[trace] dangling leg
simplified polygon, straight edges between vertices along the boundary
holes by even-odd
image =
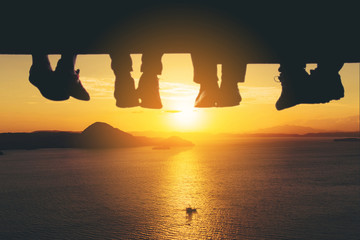
[[[71,96],[77,99],[86,101],[90,100],[90,97],[88,93],[82,85],[80,80],[79,78],[80,68],[75,71],[75,67],[76,59],[77,55],[72,53],[63,53],[65,54],[61,54],[61,57],[57,64],[55,71],[55,76],[60,80],[58,81],[63,81],[67,88],[70,96]]]
[[[220,87],[220,95],[217,106],[220,107],[226,107],[235,106],[239,105],[242,99],[238,87],[238,82],[245,82],[246,65],[245,63],[231,62],[225,62],[222,66],[222,75],[221,79],[222,79]]]
[[[324,103],[328,102],[332,100],[338,100],[344,96],[344,88],[341,81],[341,78],[338,72],[340,71],[344,64],[343,62],[335,61],[320,61],[316,69],[309,71],[311,72],[310,77],[310,81],[317,87],[316,92],[317,96],[318,96],[316,100],[320,103]]]
[[[191,53],[192,60],[194,69],[194,82],[199,83],[200,85],[200,90],[195,102],[195,107],[200,108],[204,108],[215,107],[219,96],[219,90],[217,74],[217,68],[216,61],[212,58],[202,54],[196,53]]]
[[[280,74],[279,79],[282,85],[282,91],[280,96],[276,103],[277,110],[286,109],[301,103],[307,103],[312,102],[313,92],[309,83],[309,76],[305,69],[305,63],[287,63],[285,64],[280,64],[279,70]]]
[[[64,53],[63,55],[62,53],[60,60],[58,61],[57,66],[54,73],[57,80],[63,82],[64,85],[67,90],[69,95],[77,99],[86,101],[90,100],[90,96],[82,85],[82,84],[79,78],[79,74],[80,70],[78,69],[75,71],[74,69],[77,55],[72,53]]]
[[[298,104],[305,103],[315,104],[328,102],[332,100],[338,100],[344,96],[344,89],[338,71],[342,68],[343,64],[342,62],[332,61],[321,61],[315,70],[311,70],[311,76],[308,75],[305,70],[305,64],[293,64],[289,65],[281,64],[279,70],[281,72],[279,79],[282,84],[282,92],[280,97],[276,104],[276,108],[280,110],[294,106]]]
[[[66,100],[69,98],[69,94],[63,83],[64,82],[59,81],[55,78],[54,73],[50,64],[47,54],[42,54],[36,53],[38,54],[32,54],[32,59],[33,63],[30,69],[29,80],[34,86],[36,86],[44,97],[50,100],[59,101]]]
[[[130,54],[124,53],[110,53],[111,61],[111,67],[115,75],[115,87],[114,96],[116,100],[116,106],[121,108],[125,108],[139,106],[139,102],[135,88],[135,84],[130,72],[132,71],[132,62]]]
[[[142,74],[139,81],[139,85],[137,90],[141,101],[140,106],[144,108],[157,109],[161,109],[162,105],[160,96],[159,91],[159,82],[158,75],[161,75],[162,71],[162,64],[161,59],[163,54],[158,52],[145,52],[142,56],[142,61],[141,70]]]

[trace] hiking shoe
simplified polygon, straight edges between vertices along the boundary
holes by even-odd
[[[29,76],[29,80],[34,86],[38,88],[43,97],[44,97],[50,100],[57,101],[61,101],[69,99],[69,94],[63,82],[62,82],[55,78],[54,72],[52,71],[51,66],[41,67],[36,67],[32,66],[30,69]]]
[[[139,106],[139,102],[136,90],[135,89],[135,85],[134,80],[131,76],[129,72],[127,74],[121,77],[122,76],[116,76],[115,83],[115,87],[114,96],[116,100],[116,106],[122,108],[127,108]]]
[[[79,78],[80,69],[78,69],[74,72],[73,79],[75,80],[71,81],[69,88],[69,95],[73,97],[80,100],[89,101],[90,99],[90,97],[88,93],[83,86]]]
[[[88,93],[82,85],[82,84],[79,78],[79,74],[80,70],[79,69],[75,71],[73,70],[65,70],[60,67],[57,67],[54,72],[55,77],[57,82],[61,82],[68,93],[68,95],[73,97],[79,100],[89,101],[90,97]]]
[[[344,96],[344,88],[341,81],[341,78],[338,72],[341,68],[343,64],[340,64],[336,66],[324,66],[319,65],[316,69],[310,71],[310,80],[312,84],[316,85],[317,91],[319,93],[319,97],[318,101],[322,103],[326,103],[332,100],[338,100]]]
[[[220,87],[219,96],[217,103],[217,107],[230,107],[239,105],[242,99],[239,91],[237,83],[230,84],[224,83],[222,82]]]
[[[219,91],[220,91],[218,86],[217,79],[215,80],[217,81],[211,81],[210,83],[204,84],[200,84],[200,88],[199,93],[195,101],[195,107],[200,108],[207,108],[216,107],[216,104],[219,98]]]
[[[279,79],[282,85],[282,91],[280,96],[275,105],[277,110],[281,110],[292,107],[298,104],[303,103],[313,103],[313,92],[309,86],[309,76],[303,67],[294,67],[287,69],[281,66],[279,69],[280,73]]]
[[[144,74],[144,72],[140,78],[139,83],[139,85],[137,91],[139,97],[141,101],[140,106],[144,108],[156,109],[160,109],[162,108],[162,104],[159,91],[159,80],[156,74]]]

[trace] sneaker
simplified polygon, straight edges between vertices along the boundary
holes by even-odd
[[[115,87],[114,96],[116,100],[116,106],[122,108],[127,108],[139,106],[139,102],[135,86],[134,80],[129,73],[125,76],[116,76],[115,83]]]
[[[195,101],[195,107],[200,108],[207,108],[216,107],[216,104],[219,98],[220,91],[218,86],[217,79],[215,80],[217,81],[211,81],[211,83],[209,84],[200,84],[200,90],[198,95]]]
[[[69,89],[70,96],[80,100],[89,101],[90,99],[90,97],[88,93],[83,86],[79,78],[80,69],[77,69],[74,74],[73,77],[74,81],[71,82]]]
[[[239,91],[238,86],[236,82],[233,84],[227,84],[222,82],[220,87],[219,98],[217,102],[217,107],[230,107],[239,105],[242,99]]]
[[[79,78],[79,74],[80,70],[79,69],[75,71],[73,70],[64,70],[60,67],[57,67],[55,71],[54,72],[56,80],[62,83],[66,89],[69,95],[79,100],[89,101],[90,97],[88,93],[82,85],[82,84]]]
[[[29,76],[29,80],[34,86],[38,88],[43,97],[44,97],[50,100],[57,101],[61,101],[69,99],[69,94],[66,88],[63,83],[56,78],[55,77],[54,73],[51,68],[51,66],[43,67],[36,67],[32,66],[30,69]]]
[[[156,109],[160,109],[162,108],[162,104],[159,91],[159,80],[156,74],[142,74],[142,75],[139,81],[139,85],[137,90],[138,94],[139,97],[141,101],[140,106],[144,108]]]
[[[312,103],[312,99],[313,95],[309,83],[309,76],[303,67],[287,69],[281,66],[279,69],[280,73],[279,79],[282,85],[282,91],[280,96],[275,105],[277,110],[281,110],[292,107],[298,104],[305,103]]]
[[[344,97],[344,88],[342,84],[340,75],[338,73],[342,66],[342,64],[340,68],[336,67],[332,69],[325,68],[319,67],[315,69],[310,71],[311,72],[310,77],[311,82],[317,86],[317,90],[320,96],[319,97],[318,101],[322,103],[326,103],[332,100],[338,100],[343,97]]]

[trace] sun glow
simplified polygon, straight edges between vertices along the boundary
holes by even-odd
[[[193,68],[191,62],[191,58],[189,54],[165,54],[163,57],[163,72],[160,78],[160,94],[163,101],[164,111],[168,114],[167,123],[170,127],[176,131],[198,131],[202,124],[203,116],[202,112],[198,109],[194,108],[194,103],[199,90],[199,85],[193,82]]]
[[[194,101],[197,95],[192,95],[190,94],[181,96],[181,94],[174,98],[167,100],[168,105],[168,110],[164,111],[169,114],[169,124],[177,130],[197,130],[201,126],[202,116],[202,112],[198,109],[194,108]]]
[[[190,129],[194,130],[199,124],[200,120],[200,113],[194,109],[188,108],[190,109],[185,109],[176,113],[173,114],[174,123],[183,129]]]

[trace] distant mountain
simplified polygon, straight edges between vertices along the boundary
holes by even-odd
[[[134,136],[130,134],[113,127],[108,124],[100,122],[96,122],[88,127],[82,132],[48,131],[40,131],[28,133],[4,133],[0,134],[0,149],[25,149],[48,148],[113,148],[128,147],[151,146],[164,146],[168,147],[187,146],[192,146],[192,143],[178,137],[173,137],[165,139],[163,138],[150,138],[139,136]]]
[[[80,135],[80,143],[79,141],[81,147],[95,148],[116,147],[133,147],[143,145],[145,144],[132,135],[113,127],[108,124],[100,122],[96,122],[85,129]]]
[[[321,129],[317,129],[309,127],[300,126],[294,125],[282,125],[280,126],[276,126],[268,128],[260,129],[255,131],[235,134],[230,133],[226,133],[218,134],[218,137],[234,138],[241,137],[347,137],[349,138],[360,137],[360,132],[352,131],[346,132],[348,131],[328,131]]]
[[[254,133],[234,134],[221,134],[220,136],[231,138],[244,137],[300,137],[347,137],[349,138],[360,137],[360,133],[358,132],[321,132],[319,133],[314,133],[298,134],[294,134],[274,133]]]
[[[166,147],[183,146],[193,146],[195,145],[191,142],[187,140],[185,140],[179,137],[173,136],[162,140],[157,141],[156,144],[158,146]]]
[[[300,134],[315,133],[326,132],[326,130],[321,129],[317,129],[309,127],[300,126],[294,125],[279,125],[281,126],[276,126],[268,128],[260,129],[254,132],[251,133],[253,133],[270,134],[268,133],[275,134]]]

